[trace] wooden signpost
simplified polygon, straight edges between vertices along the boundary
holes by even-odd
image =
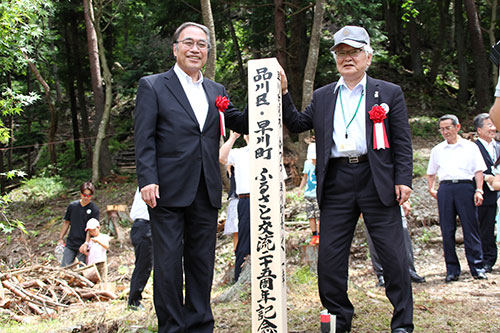
[[[280,74],[278,61],[274,58],[249,60],[248,67],[248,86],[249,136],[251,180],[250,202],[251,234],[251,269],[252,291],[252,332],[274,332],[287,333],[285,254],[284,216],[285,191],[282,167],[283,144],[282,137],[282,108]]]

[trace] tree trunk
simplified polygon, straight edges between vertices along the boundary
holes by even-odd
[[[80,56],[80,47],[78,29],[77,30],[78,22],[74,8],[71,13],[70,24],[71,48],[72,52],[71,54],[76,72],[76,81],[78,101],[81,123],[82,133],[84,140],[86,167],[91,169],[92,163],[92,149],[91,134],[89,122],[89,116],[87,112],[85,95],[84,82],[85,79],[81,69],[82,68]]]
[[[387,31],[389,42],[388,48],[391,55],[398,55],[400,47],[400,41],[399,24],[401,15],[399,10],[401,5],[398,0],[395,4],[395,0],[384,0],[382,4],[383,4],[385,24],[385,31]]]
[[[90,27],[93,31],[90,35],[96,39],[97,52],[99,57],[96,62],[99,66],[99,61],[102,66],[103,74],[103,79],[106,91],[105,94],[104,109],[99,121],[92,161],[92,182],[96,183],[103,177],[108,175],[109,171],[104,168],[103,161],[104,163],[103,153],[107,147],[106,133],[106,129],[108,125],[112,103],[112,75],[106,59],[105,51],[102,32],[100,26],[100,20],[102,13],[98,13],[97,20],[94,16],[92,0],[84,0],[84,5],[86,2],[86,7],[84,11],[86,15],[86,21],[90,21],[91,25]],[[106,156],[109,160],[109,151]],[[89,36],[89,31],[87,31],[88,36]]]
[[[319,56],[319,52],[321,36],[321,32],[324,12],[324,4],[325,0],[316,0],[312,27],[311,32],[307,61],[304,73],[302,96],[302,106],[301,110],[304,110],[307,105],[311,102],[313,93],[316,69]],[[305,139],[310,135],[310,132],[304,132],[299,134],[298,148],[299,152],[299,157],[297,165],[299,168],[303,165],[306,158],[306,153],[307,151]]]
[[[215,78],[216,66],[216,40],[214,22],[211,7],[210,0],[201,0],[202,13],[204,25],[208,27],[210,31],[210,36],[211,48],[209,53],[207,62],[204,73],[204,76],[212,80],[216,79]]]
[[[27,62],[31,70],[40,84],[42,85],[50,112],[50,124],[48,142],[49,140],[49,151],[50,159],[52,164],[57,164],[57,158],[55,146],[55,134],[57,129],[56,126],[56,120],[57,116],[55,107],[52,101],[49,85],[46,82],[37,69],[35,64],[29,60],[28,56],[23,52],[23,55]]]
[[[274,39],[275,43],[276,55],[278,61],[283,68],[287,68],[286,57],[286,43],[285,20],[285,16],[284,9],[283,0],[274,0],[274,22],[275,34]]]
[[[440,17],[439,32],[438,38],[434,45],[430,71],[429,76],[429,81],[433,84],[435,81],[438,74],[441,62],[442,56],[442,52],[447,46],[447,40],[449,21],[449,14],[450,0],[439,0],[435,2],[437,5]]]
[[[458,99],[459,105],[467,106],[468,96],[468,74],[466,58],[466,52],[465,39],[466,29],[464,28],[463,11],[463,0],[455,0],[455,33],[457,54],[458,72],[459,86],[458,95]]]
[[[416,79],[420,79],[424,77],[422,63],[420,42],[419,41],[418,26],[417,21],[416,23],[415,18],[411,17],[408,25],[410,46],[411,52],[411,60],[413,75]]]
[[[230,20],[228,20],[228,25],[232,39],[233,43],[234,50],[237,58],[238,65],[238,69],[241,83],[245,86],[245,90],[246,92],[247,80],[247,79],[244,68],[243,63],[241,52],[239,45],[238,39],[235,32],[234,28],[233,21],[231,18]],[[231,17],[231,13],[230,16]]]
[[[488,30],[490,45],[495,45],[496,43],[495,34],[494,36],[495,29],[497,22],[497,14],[498,0],[492,0],[491,3],[491,15],[490,26]],[[493,63],[492,65],[492,76],[493,80],[492,84],[495,86],[498,80],[498,72],[497,68]]]
[[[80,144],[80,136],[78,122],[78,117],[74,84],[74,71],[68,71],[67,77],[67,87],[69,94],[71,115],[72,123],[73,135],[74,149],[75,159],[75,163],[82,159]],[[64,34],[66,54],[66,59],[68,68],[74,68],[71,59],[71,52],[68,29],[67,24],[64,27]]]
[[[488,69],[487,58],[477,12],[474,0],[464,0],[466,12],[469,23],[470,38],[472,51],[475,65],[475,87],[477,104],[476,109],[476,113],[486,112],[486,108],[488,108],[490,104],[490,98],[491,96],[489,84],[484,84],[485,80],[488,76]]]
[[[102,34],[100,37],[101,41],[98,40],[97,29],[98,22],[94,20],[94,16],[92,0],[83,0],[87,34],[92,83],[96,110],[95,130],[96,138],[92,162],[92,179],[95,183],[102,177],[109,175],[111,170],[111,159],[105,136],[105,132],[109,118],[109,114],[106,114],[106,109],[105,104],[111,106],[112,95],[105,96],[102,85],[99,43],[102,43]],[[111,81],[109,81],[109,85],[106,89],[106,93],[111,90]],[[111,79],[110,78],[104,78],[105,82]],[[101,51],[104,52],[103,46]]]
[[[7,166],[8,170],[13,170],[12,163],[13,139],[13,114],[8,114],[7,116],[7,120],[9,128],[8,148],[7,159]],[[12,90],[12,85],[11,72],[7,70],[6,75],[7,87]]]

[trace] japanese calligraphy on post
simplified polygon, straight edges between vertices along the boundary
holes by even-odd
[[[250,199],[251,235],[252,303],[252,332],[287,332],[286,294],[285,255],[284,214],[284,189],[282,156],[283,152],[282,131],[282,110],[280,77],[278,61],[274,58],[248,61],[248,95],[250,147],[251,193]]]

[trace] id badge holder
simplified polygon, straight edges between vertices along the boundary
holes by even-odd
[[[338,151],[341,153],[350,153],[356,151],[356,146],[354,140],[351,138],[345,138],[341,140],[338,145]]]

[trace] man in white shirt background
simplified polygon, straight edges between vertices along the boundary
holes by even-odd
[[[458,213],[462,227],[467,260],[472,276],[476,279],[487,279],[483,265],[483,256],[475,206],[480,206],[483,201],[483,171],[487,169],[477,145],[460,137],[458,133],[461,127],[457,117],[453,115],[443,115],[438,122],[440,132],[445,140],[432,149],[427,171],[429,193],[438,201],[438,206],[447,274],[445,279],[446,283],[458,280],[461,272],[460,265],[455,248],[456,218]],[[435,191],[436,174],[440,181],[439,190]]]
[[[485,181],[483,187],[484,192],[482,205],[478,207],[478,217],[480,234],[484,261],[484,268],[487,273],[492,271],[492,268],[496,262],[497,258],[497,247],[495,237],[495,219],[497,207],[497,201],[498,191],[492,191],[487,185]],[[487,169],[484,173],[485,180],[488,176],[493,178],[492,169],[496,161],[500,155],[500,148],[496,142],[495,138],[496,134],[496,128],[490,118],[488,113],[481,113],[474,118],[474,126],[478,136],[476,143],[481,153]]]

